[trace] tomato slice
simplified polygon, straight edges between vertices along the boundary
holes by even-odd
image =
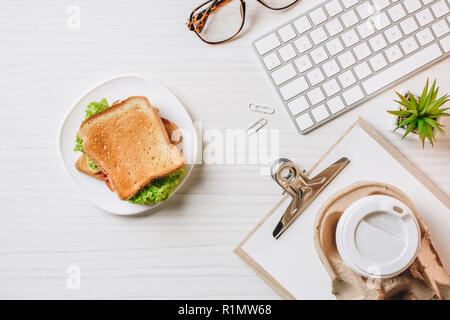
[[[110,183],[109,179],[106,177],[104,181],[105,181],[106,185],[107,185],[111,192],[115,192],[114,191],[111,184]]]
[[[114,193],[114,191],[111,184],[110,183],[109,179],[108,179],[107,175],[102,172],[100,172],[100,176],[102,180],[104,180],[106,184],[112,193],[113,191]]]

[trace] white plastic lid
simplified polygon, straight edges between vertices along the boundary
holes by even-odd
[[[362,198],[355,202],[346,209],[339,220],[336,232],[336,242],[339,253],[346,265],[354,271],[367,278],[390,278],[402,272],[409,267],[415,258],[420,244],[420,232],[417,221],[409,208],[400,201],[392,197],[380,195],[375,195]]]

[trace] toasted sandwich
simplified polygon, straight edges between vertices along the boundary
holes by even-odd
[[[148,202],[155,202],[139,194],[141,190],[148,191],[152,181],[170,181],[172,185],[180,180],[182,174],[177,174],[184,166],[184,159],[183,155],[174,144],[180,141],[181,135],[177,127],[169,121],[161,119],[157,109],[151,106],[146,97],[136,96],[114,104],[100,112],[89,117],[82,123],[78,133],[79,138],[82,142],[82,147],[86,155],[79,158],[75,165],[77,169],[98,179],[107,180],[111,189],[115,191],[121,200],[129,200],[134,197],[139,199],[135,203]],[[87,161],[92,161],[98,169],[97,173],[92,170]],[[165,200],[169,195],[165,193],[159,200]],[[172,143],[168,135],[172,136]]]

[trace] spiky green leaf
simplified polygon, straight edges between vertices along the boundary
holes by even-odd
[[[425,101],[428,90],[428,86],[429,80],[428,77],[424,88],[423,89],[422,93],[420,97],[419,105],[420,109],[422,109]]]
[[[400,128],[411,122],[416,119],[416,115],[413,115],[401,121],[397,124],[397,128]]]
[[[431,144],[433,147],[435,139],[434,134],[431,128],[432,127],[427,124],[424,124],[424,133],[427,138]]]
[[[405,130],[405,134],[402,137],[403,140],[416,126],[416,121],[414,121],[410,123],[406,131]]]
[[[444,131],[441,128],[440,124],[439,124],[435,121],[429,118],[424,118],[424,120],[427,124],[436,129],[442,133]]]
[[[388,113],[399,116],[400,117],[409,117],[411,114],[411,112],[407,111],[388,111]]]
[[[432,102],[428,105],[426,106],[425,111],[426,112],[431,112],[434,110],[436,110],[449,100],[448,98],[447,100],[447,96],[444,96]]]
[[[422,116],[427,111],[430,103],[432,102],[431,99],[434,93],[435,89],[436,80],[434,80],[432,85],[429,91],[426,96],[424,103],[423,110],[421,112]]]

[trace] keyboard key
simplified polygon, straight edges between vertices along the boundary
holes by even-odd
[[[432,34],[430,29],[428,28],[426,28],[417,33],[416,36],[420,44],[423,46],[433,41],[434,40],[434,36]]]
[[[294,44],[300,54],[308,50],[313,46],[307,36],[303,36],[294,41]]]
[[[357,23],[358,23],[359,20],[353,10],[351,10],[341,15],[341,19],[343,22],[346,28],[349,28]]]
[[[341,37],[346,47],[349,47],[353,45],[359,41],[359,39],[354,29],[350,29],[350,30],[344,33]]]
[[[427,5],[434,1],[435,0],[422,0],[423,4],[426,5]]]
[[[339,81],[344,89],[348,87],[356,82],[356,80],[351,70],[349,70],[338,76]]]
[[[283,42],[286,42],[294,38],[295,38],[296,34],[293,28],[290,24],[287,25],[278,30],[278,34],[279,34]]]
[[[315,45],[319,44],[327,40],[327,36],[323,28],[321,27],[318,28],[310,32],[310,34],[309,34],[312,40]]]
[[[326,15],[322,8],[320,7],[310,12],[309,15],[313,23],[313,24],[318,25],[327,19]]]
[[[424,26],[426,25],[434,20],[430,10],[427,8],[423,10],[416,14],[416,18],[420,25],[420,26]]]
[[[331,79],[323,84],[323,88],[328,97],[329,97],[335,94],[340,91],[340,88],[336,80],[335,79]]]
[[[351,51],[348,51],[338,56],[338,59],[343,69],[345,69],[350,66],[356,63],[356,61],[355,59],[351,53]]]
[[[388,10],[389,15],[391,18],[393,22],[395,22],[401,19],[406,16],[406,14],[401,4],[399,4],[394,6]]]
[[[354,67],[353,69],[355,73],[359,80],[361,80],[367,77],[372,73],[368,64],[365,60],[364,62]]]
[[[294,116],[310,108],[309,104],[304,96],[301,96],[293,100],[287,104],[290,111]]]
[[[327,77],[330,77],[336,74],[340,71],[340,69],[336,61],[333,59],[323,64],[322,67]]]
[[[428,63],[441,56],[442,53],[437,44],[433,44],[420,51],[405,58],[397,63],[382,71],[377,73],[372,77],[361,83],[364,89],[368,95],[373,93],[380,89],[405,76]],[[450,36],[448,36],[449,47],[446,49],[450,49]]]
[[[377,71],[381,69],[387,65],[387,63],[382,54],[380,53],[369,59],[369,61],[374,71]]]
[[[397,25],[394,26],[386,30],[384,33],[387,39],[391,44],[402,38],[402,34],[400,30]]]
[[[373,23],[375,27],[377,30],[381,30],[390,25],[390,22],[386,14],[384,12],[382,13],[377,15],[373,17]]]
[[[306,55],[304,55],[295,60],[295,65],[296,63],[297,69],[301,72],[303,72],[311,68],[312,66],[312,64],[308,56]]]
[[[311,112],[314,118],[318,123],[324,120],[330,116],[330,115],[328,111],[324,105],[323,104],[311,110]]]
[[[308,98],[312,105],[315,105],[321,101],[323,101],[325,98],[320,88],[319,87],[315,88],[307,93]]]
[[[359,85],[356,85],[356,86],[348,90],[343,93],[343,97],[347,104],[347,105],[351,105],[355,103],[364,98],[364,95]]]
[[[366,1],[366,2],[356,7],[358,13],[361,18],[361,19],[365,19],[373,14],[374,14],[374,9],[372,5],[371,5],[369,1]]]
[[[449,32],[449,28],[445,20],[442,20],[432,25],[432,27],[433,31],[437,38]]]
[[[419,0],[404,0],[403,3],[409,13],[412,13],[416,11],[421,8],[421,5]]]
[[[370,21],[366,21],[356,27],[362,39],[364,39],[375,33],[374,27]]]
[[[343,28],[341,24],[338,19],[335,19],[325,24],[325,26],[330,36],[333,36],[343,31]]]
[[[297,78],[281,87],[279,89],[282,96],[285,100],[288,100],[297,95],[303,92],[309,88],[309,86],[303,76]]]
[[[330,99],[327,103],[328,107],[333,114],[334,112],[334,114],[346,108],[340,96],[336,96],[335,98]]]
[[[296,121],[299,127],[302,131],[307,129],[313,126],[314,123],[311,117],[308,113],[305,113],[303,114],[297,118],[296,117]]]
[[[450,51],[450,35],[447,36],[441,40],[440,39],[440,43],[444,51],[447,53]]]
[[[358,0],[342,0],[342,2],[345,8],[349,8],[354,5],[358,3]]]
[[[405,54],[408,54],[418,49],[418,46],[416,42],[413,37],[410,37],[400,42],[400,44]]]
[[[385,50],[385,54],[389,61],[392,63],[403,57],[403,55],[398,45],[394,45],[394,46],[389,48]]]
[[[279,49],[279,53],[284,62],[286,62],[290,60],[296,56],[297,55],[292,45],[291,44],[287,44],[287,45]]]
[[[389,6],[390,5],[389,0],[372,0],[373,3],[376,9],[377,10],[379,11]]]
[[[303,16],[301,17],[295,21],[294,20],[294,25],[297,30],[298,33],[301,34],[307,31],[312,28],[311,24],[309,20],[306,16]]]
[[[449,12],[449,10],[446,4],[443,0],[440,1],[432,5],[431,8],[436,18],[439,18],[443,16]]]
[[[359,45],[354,47],[353,50],[358,60],[362,60],[370,55],[371,55],[371,51],[368,46],[367,43],[364,42]]]
[[[400,22],[400,25],[405,35],[407,35],[417,30],[418,28],[417,24],[416,23],[412,17],[410,17]]]
[[[315,64],[318,64],[324,61],[328,58],[328,55],[326,53],[324,48],[322,47],[318,47],[310,52],[310,54]]]
[[[344,49],[339,39],[337,38],[334,39],[330,41],[329,41],[325,44],[331,56],[333,56],[340,52]]]
[[[274,33],[271,33],[271,34],[255,42],[255,46],[260,55],[264,55],[264,54],[281,45],[281,44],[277,37]]]
[[[369,43],[371,46],[374,52],[376,52],[386,47],[387,45],[387,44],[384,38],[381,34],[379,34],[374,37],[370,39],[369,38]]]
[[[269,71],[282,64],[275,52],[273,52],[263,58],[263,61]]]
[[[306,74],[312,86],[314,86],[324,80],[324,77],[322,73],[319,68],[316,68]]]
[[[271,73],[272,78],[277,86],[291,79],[297,75],[297,73],[291,63],[288,64],[282,67]]]
[[[338,0],[333,0],[325,4],[325,8],[329,15],[331,17],[335,16],[343,10]]]

